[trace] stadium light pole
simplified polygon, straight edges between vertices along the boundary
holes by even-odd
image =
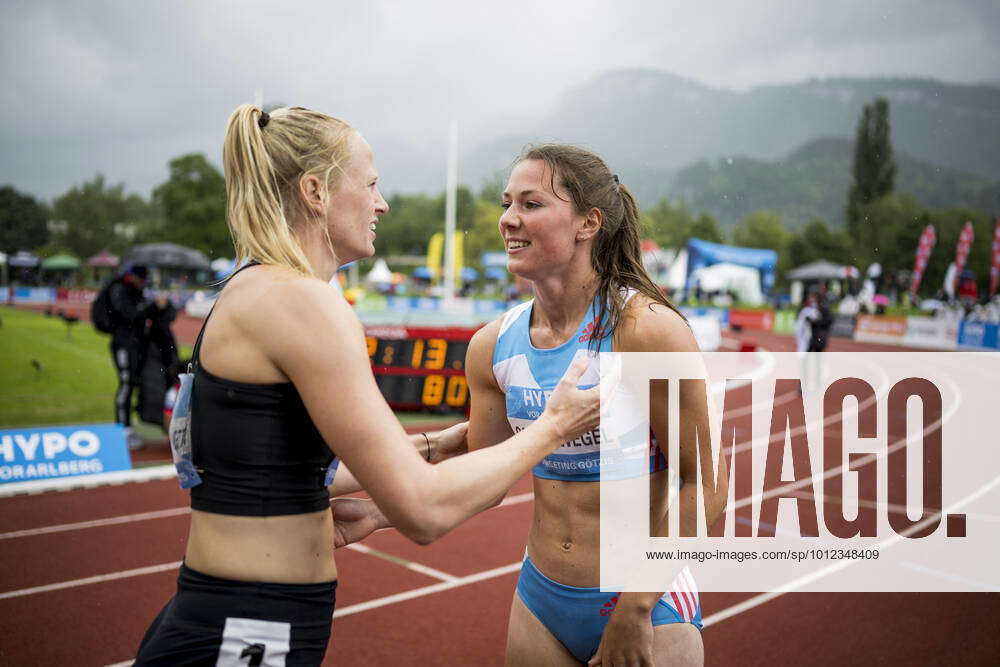
[[[449,130],[447,177],[446,202],[445,222],[444,265],[442,293],[445,302],[452,300],[455,293],[455,280],[454,269],[455,263],[454,250],[455,246],[454,238],[456,223],[457,158],[457,146],[458,136],[457,121],[452,119]]]

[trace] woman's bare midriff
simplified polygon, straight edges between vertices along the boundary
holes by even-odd
[[[330,582],[337,579],[337,569],[333,555],[334,537],[332,514],[328,509],[313,513],[270,517],[248,517],[224,515],[192,510],[191,525],[185,559],[186,565],[194,570],[214,576],[233,580],[299,584]]]
[[[600,585],[599,564],[600,542],[600,482],[574,482],[534,477],[534,513],[528,540],[528,553],[536,567],[547,577],[565,585],[577,587],[595,587]],[[664,471],[651,474],[651,516],[661,516],[665,506],[667,478]]]

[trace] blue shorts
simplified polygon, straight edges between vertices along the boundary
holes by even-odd
[[[540,572],[527,555],[523,562],[516,590],[524,604],[549,631],[558,640],[581,662],[587,662],[597,650],[604,630],[618,600],[618,594],[602,592],[599,587],[580,588],[564,585],[550,579]],[[653,627],[673,623],[691,623],[701,631],[702,627],[701,609],[697,588],[689,571],[685,568],[674,581],[670,589],[657,603],[650,614]]]

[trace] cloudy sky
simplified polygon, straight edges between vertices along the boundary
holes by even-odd
[[[666,70],[717,87],[744,89],[765,83],[801,81],[812,77],[913,75],[955,82],[1000,84],[1000,1],[958,0],[944,4],[919,0],[772,0],[708,2],[601,0],[416,1],[140,0],[101,1],[5,0],[0,36],[3,52],[0,115],[0,181],[48,200],[99,172],[144,196],[166,177],[168,159],[197,150],[219,165],[224,125],[230,111],[242,102],[289,103],[313,107],[347,119],[378,145],[423,145],[440,137],[440,154],[427,156],[442,173],[448,120],[457,118],[466,144],[490,140],[490,127],[526,121],[549,108],[562,90],[607,70],[634,66]],[[391,174],[383,174],[387,191],[393,191]]]

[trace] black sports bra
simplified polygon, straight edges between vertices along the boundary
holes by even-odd
[[[201,366],[199,355],[201,339],[210,317],[209,313],[194,348],[192,360],[195,376],[192,390],[191,429],[193,462],[202,478],[202,483],[191,488],[191,505],[193,509],[220,514],[246,516],[271,516],[309,513],[329,508],[329,496],[325,483],[327,470],[336,467],[335,457],[314,425],[293,383],[255,384],[232,381],[214,375]]]

